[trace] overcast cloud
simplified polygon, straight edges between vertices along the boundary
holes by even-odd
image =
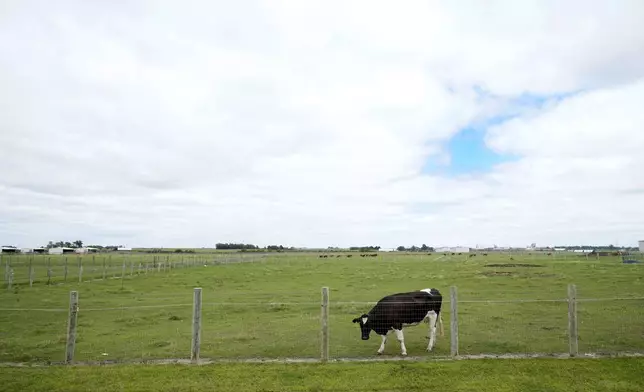
[[[2,245],[37,246],[58,240],[136,246],[213,246],[217,241],[294,246],[407,245],[546,245],[579,243],[634,245],[644,237],[644,7],[642,0],[596,1],[218,1],[3,1],[0,5],[0,234]],[[491,150],[515,157],[483,174],[447,177],[421,171],[427,159],[450,162],[443,145],[463,127],[490,123],[485,140]],[[527,95],[539,98],[541,105],[519,104]]]

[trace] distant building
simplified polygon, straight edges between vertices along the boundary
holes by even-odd
[[[19,253],[20,251],[19,249],[14,246],[3,246],[1,247],[0,248],[0,253]]]
[[[639,244],[639,251],[644,253],[644,240],[640,240],[642,241],[639,241],[638,246]]]
[[[89,247],[80,247],[82,248],[77,248],[75,249],[75,253],[82,254],[90,253],[94,253],[98,252],[98,250],[97,248]]]
[[[54,248],[50,248],[48,253],[54,255],[58,255],[62,254],[73,253],[75,252],[75,248],[61,247],[58,247]]]
[[[132,248],[130,247],[120,247],[115,250],[119,251],[132,251]]]
[[[440,247],[435,249],[435,252],[440,253],[469,253],[471,248],[467,247]]]

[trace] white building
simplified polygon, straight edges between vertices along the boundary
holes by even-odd
[[[435,252],[440,253],[450,252],[451,253],[469,253],[471,248],[467,247],[440,247],[435,249]]]
[[[19,249],[14,246],[3,246],[1,247],[0,248],[0,253],[19,253],[20,251]]]
[[[98,252],[98,250],[97,248],[89,247],[83,247],[81,248],[77,248],[75,249],[75,253],[82,254],[90,253],[94,253]]]
[[[49,250],[49,254],[56,255],[58,255],[66,253],[74,253],[75,249],[74,248],[62,247],[58,247],[56,248],[50,248]]]

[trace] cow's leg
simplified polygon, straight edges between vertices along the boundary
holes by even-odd
[[[428,343],[427,351],[432,351],[433,348],[435,344],[436,332],[437,315],[434,311],[430,311],[427,315],[429,319],[429,345]]]
[[[404,337],[402,329],[397,329],[393,330],[395,331],[397,339],[400,343],[401,351],[401,355],[406,356],[407,354],[406,348],[404,342]]]
[[[383,353],[385,348],[385,346],[387,339],[387,334],[383,335],[380,335],[382,340],[379,350],[377,352],[379,355]]]

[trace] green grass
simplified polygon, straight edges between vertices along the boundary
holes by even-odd
[[[65,283],[60,274],[50,286],[41,280],[31,288],[24,279],[16,280],[12,290],[0,291],[0,361],[60,361],[64,358],[69,290],[78,290],[80,299],[79,325],[75,359],[79,361],[190,357],[193,287],[203,287],[201,356],[205,358],[305,357],[318,358],[320,349],[320,287],[330,286],[330,353],[332,357],[372,357],[379,346],[379,339],[374,336],[368,342],[360,341],[358,328],[350,320],[370,308],[371,304],[387,294],[429,287],[438,287],[449,301],[449,286],[458,286],[460,354],[497,353],[559,353],[568,351],[566,302],[494,303],[468,302],[481,300],[566,299],[568,283],[577,284],[579,298],[640,297],[644,295],[644,265],[623,265],[618,258],[553,260],[543,255],[512,255],[478,256],[471,259],[421,255],[400,255],[393,253],[373,258],[347,257],[325,259],[309,254],[282,254],[265,257],[252,256],[256,262],[203,265],[204,260],[239,260],[239,255],[201,255],[191,268],[181,261],[181,256],[169,256],[176,268],[137,274],[122,279],[110,279],[79,283],[70,279]],[[581,352],[644,351],[644,300],[624,300],[617,301],[579,302],[579,344]],[[449,304],[444,304],[445,337],[439,337],[434,353],[425,353],[427,328],[423,325],[404,330],[409,356],[440,356],[449,354]],[[41,268],[48,263],[64,268],[64,256],[40,256],[31,263]],[[93,264],[101,266],[105,256],[86,256],[80,261],[90,271]],[[13,271],[28,269],[28,258],[11,258]],[[399,347],[394,338],[389,340],[385,355],[398,355]],[[539,267],[490,267],[485,264],[530,263]],[[153,260],[150,255],[136,255],[132,260],[136,264]],[[111,263],[119,276],[123,259],[112,258]]]
[[[199,366],[171,365],[125,365],[94,367],[3,368],[0,372],[0,391],[155,391],[402,391],[472,391],[477,392],[532,391],[583,392],[600,390],[604,392],[628,391],[637,392],[644,390],[644,359],[592,359],[480,360],[410,363],[281,364],[234,364]]]

